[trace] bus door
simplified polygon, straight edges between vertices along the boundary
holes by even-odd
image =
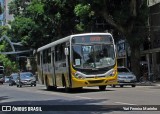
[[[70,62],[70,54],[69,50],[70,52],[69,48],[70,49],[68,44],[67,43],[65,49],[66,63],[66,69],[68,72],[68,79],[69,87],[72,87],[71,79],[71,75]]]
[[[52,81],[54,86],[56,86],[56,81],[55,68],[55,51],[53,46],[51,49],[51,60],[52,72],[51,70],[52,74]]]
[[[40,76],[42,83],[43,85],[44,83],[43,70],[43,52],[41,50],[40,55]]]

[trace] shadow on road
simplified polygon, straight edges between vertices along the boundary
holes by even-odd
[[[3,100],[9,99],[9,97],[7,96],[0,96],[0,102]]]
[[[122,107],[120,106],[116,106],[98,105],[93,105],[96,103],[100,103],[104,101],[106,101],[106,99],[91,99],[69,100],[60,99],[50,100],[43,100],[43,99],[40,101],[30,101],[26,100],[22,101],[15,101],[3,103],[0,103],[1,106],[7,105],[7,106],[24,107],[32,107],[30,106],[42,107],[42,112],[18,112],[20,111],[12,112],[0,112],[0,114],[34,114],[60,114],[58,113],[67,114],[100,114],[105,111],[106,112],[118,111],[122,110]]]
[[[103,92],[95,88],[84,88],[82,89],[70,89],[69,93],[68,91],[67,93],[72,94],[86,93],[93,92]],[[56,92],[54,91],[62,93],[66,93],[66,92],[65,89],[66,88],[59,88],[56,90],[50,90],[51,92],[53,92],[51,91]],[[109,90],[106,89],[105,91],[102,91],[105,92],[110,91],[114,91],[116,90],[111,90],[107,89]],[[44,91],[49,91],[47,89],[38,89]]]

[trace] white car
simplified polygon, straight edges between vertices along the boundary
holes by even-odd
[[[137,86],[136,85],[136,81],[137,81],[136,77],[128,68],[124,67],[119,67],[117,68],[118,72],[118,84],[116,84],[121,86],[119,87],[123,87],[125,85],[131,85],[133,87]],[[112,85],[112,87],[115,87],[117,85]]]

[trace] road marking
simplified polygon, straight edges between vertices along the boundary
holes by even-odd
[[[86,97],[76,96],[74,97],[85,99],[91,99],[93,98]]]
[[[114,102],[118,104],[129,105],[138,105],[136,104],[126,103],[122,102]]]

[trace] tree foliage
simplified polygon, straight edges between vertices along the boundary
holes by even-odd
[[[75,1],[73,0],[68,1],[64,0],[33,0],[29,2],[28,1],[30,0],[26,0],[20,1],[22,0],[15,0],[17,1],[12,1],[9,6],[10,8],[10,12],[14,14],[15,18],[11,25],[12,27],[12,34],[16,34],[14,38],[23,42],[27,45],[32,47],[33,48],[37,49],[37,48],[57,39],[58,39],[63,36],[70,34],[74,31],[75,23],[75,18],[73,10],[74,8]]]
[[[0,54],[0,62],[3,62],[4,66],[6,73],[5,71],[6,75],[9,75],[13,72],[17,71],[17,63],[12,61],[11,58],[6,55]],[[0,52],[5,52],[3,51],[7,52],[5,51],[10,51],[11,48],[9,46],[8,42],[7,42],[4,40],[0,42]],[[7,33],[8,30],[9,32],[9,27],[7,26],[0,26],[0,38],[4,35],[8,34]]]
[[[10,12],[14,14],[15,18],[11,25],[12,29],[10,33],[18,40],[21,40],[26,46],[31,47],[37,49],[37,48],[60,38],[67,35],[74,33],[84,32],[88,32],[93,31],[92,28],[96,31],[101,31],[96,29],[96,21],[100,19],[101,20],[105,20],[105,24],[107,24],[107,28],[103,29],[111,29],[115,31],[126,39],[129,44],[130,44],[132,52],[132,61],[131,66],[132,64],[133,71],[139,71],[138,67],[136,67],[139,61],[140,57],[140,52],[139,48],[146,36],[147,38],[146,29],[148,12],[147,1],[145,0],[82,0],[25,0],[15,0],[10,3]],[[140,75],[137,72],[136,75]]]
[[[115,30],[123,36],[127,41],[131,47],[131,63],[132,69],[137,76],[141,76],[139,74],[139,69],[138,65],[140,60],[140,46],[143,42],[144,40],[147,36],[147,26],[148,12],[147,1],[145,0],[97,0],[89,1],[91,0],[83,1],[83,2],[80,0],[80,4],[82,4],[83,5],[79,5],[78,8],[81,9],[86,10],[82,7],[86,5],[83,4],[91,4],[90,5],[92,12],[94,12],[94,17],[98,17],[99,16],[104,19],[105,19],[106,23],[110,25],[111,28]],[[83,19],[84,19],[83,15],[86,15],[86,12],[84,10],[83,12],[80,10],[81,12],[78,16]]]

